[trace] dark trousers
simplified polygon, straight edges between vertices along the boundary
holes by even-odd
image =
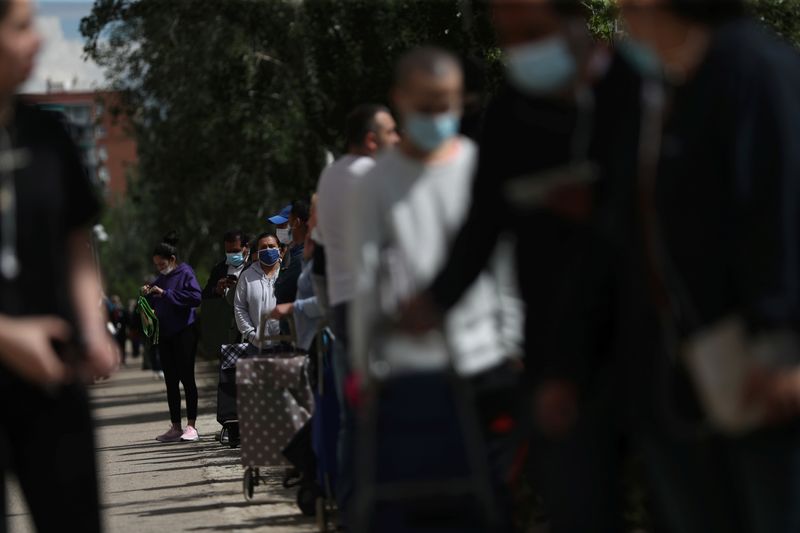
[[[800,423],[795,422],[785,426],[763,430],[738,438],[720,436],[690,439],[676,437],[652,431],[642,433],[639,443],[652,490],[657,523],[661,525],[659,532],[678,533],[791,533],[800,531],[800,508],[797,504],[800,494]]]
[[[126,350],[126,345],[127,337],[123,334],[124,335],[119,335],[115,337],[115,339],[119,347],[123,365],[126,364],[127,355]]]
[[[581,413],[575,427],[566,435],[556,438],[549,438],[534,427],[531,435],[529,465],[535,490],[543,497],[552,533],[619,533],[624,531],[622,512],[623,496],[622,480],[624,443],[623,435],[618,428],[614,414],[613,389],[609,381],[599,380],[586,394],[581,406]]]
[[[337,396],[339,400],[339,409],[340,419],[337,452],[338,462],[336,495],[341,521],[346,524],[349,504],[352,497],[354,480],[355,416],[345,396],[345,384],[349,374],[348,345],[348,303],[333,306],[331,310],[331,328],[336,338],[334,346],[334,355],[333,362]]]
[[[470,383],[476,406],[476,410],[485,444],[493,491],[500,516],[499,531],[511,531],[514,511],[512,487],[520,473],[514,470],[521,467],[523,445],[529,429],[526,409],[528,396],[523,384],[521,373],[512,363],[505,363],[470,378]]]
[[[179,383],[183,384],[186,403],[187,416],[188,420],[196,420],[198,408],[198,393],[195,378],[195,362],[198,340],[194,326],[189,326],[174,336],[160,339],[159,348],[159,353],[167,390],[167,397],[171,423],[181,425],[181,399]]]
[[[64,387],[51,394],[17,380],[0,369],[0,404],[2,411],[0,418],[0,511],[4,517],[6,513],[4,492],[5,472],[13,472],[18,479],[38,533],[57,533],[67,529],[89,533],[101,532],[93,428],[86,391],[82,386],[75,385]],[[0,518],[0,532],[5,533],[7,527],[4,518]]]
[[[142,340],[137,336],[131,336],[132,352],[132,356],[135,358],[140,356],[141,354]]]

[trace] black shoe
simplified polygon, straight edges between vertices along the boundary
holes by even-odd
[[[224,446],[228,446],[230,444],[230,440],[229,431],[227,427],[223,427],[221,431],[219,436],[219,440],[220,444]]]

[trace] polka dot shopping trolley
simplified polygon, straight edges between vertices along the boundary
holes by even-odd
[[[239,359],[236,365],[237,401],[240,430],[242,464],[245,468],[243,486],[245,499],[249,501],[254,497],[255,487],[263,482],[260,468],[289,465],[281,452],[311,417],[313,398],[306,372],[307,356],[298,350],[293,335],[268,337],[262,334],[260,342],[262,349],[258,356]],[[265,331],[266,315],[262,320],[261,332]]]

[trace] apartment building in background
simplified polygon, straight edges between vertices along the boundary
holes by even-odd
[[[92,179],[102,192],[107,202],[112,205],[126,194],[128,175],[137,163],[137,146],[130,130],[130,124],[126,116],[113,113],[119,99],[119,94],[111,91],[66,91],[59,84],[50,84],[46,93],[19,95],[24,102],[38,106],[44,109],[62,114],[75,141],[80,148],[84,162]]]

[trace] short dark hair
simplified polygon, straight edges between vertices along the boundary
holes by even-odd
[[[165,258],[169,258],[173,256],[178,257],[178,250],[177,246],[179,241],[176,231],[172,231],[163,237],[161,241],[154,249],[152,255]]]
[[[672,11],[681,17],[686,19],[710,26],[717,26],[729,20],[743,16],[745,13],[745,4],[743,0],[670,0],[670,7]]]
[[[261,240],[270,237],[274,238],[276,242],[280,245],[280,241],[277,237],[275,233],[267,231],[268,232],[263,232],[256,237],[252,244],[251,249],[257,250],[258,244]]]
[[[244,231],[240,230],[230,230],[224,233],[223,242],[231,242],[240,241],[244,245],[248,246],[249,237]]]
[[[310,215],[310,208],[309,203],[304,200],[296,200],[292,202],[291,216],[292,214],[304,222],[308,222]]]
[[[362,146],[368,133],[377,131],[376,115],[382,112],[391,114],[389,110],[386,106],[379,104],[368,103],[359,105],[350,112],[346,119],[345,132],[347,147],[358,147]]]
[[[551,0],[552,6],[561,16],[572,17],[590,17],[591,11],[587,3],[580,0]]]
[[[7,15],[9,11],[11,5],[11,1],[9,0],[0,0],[0,21],[2,21]]]
[[[412,49],[401,57],[397,64],[394,74],[394,86],[400,86],[405,84],[414,73],[420,72],[431,75],[437,76],[455,71],[461,73],[462,71],[461,62],[451,53],[443,49],[429,46],[425,46]]]

